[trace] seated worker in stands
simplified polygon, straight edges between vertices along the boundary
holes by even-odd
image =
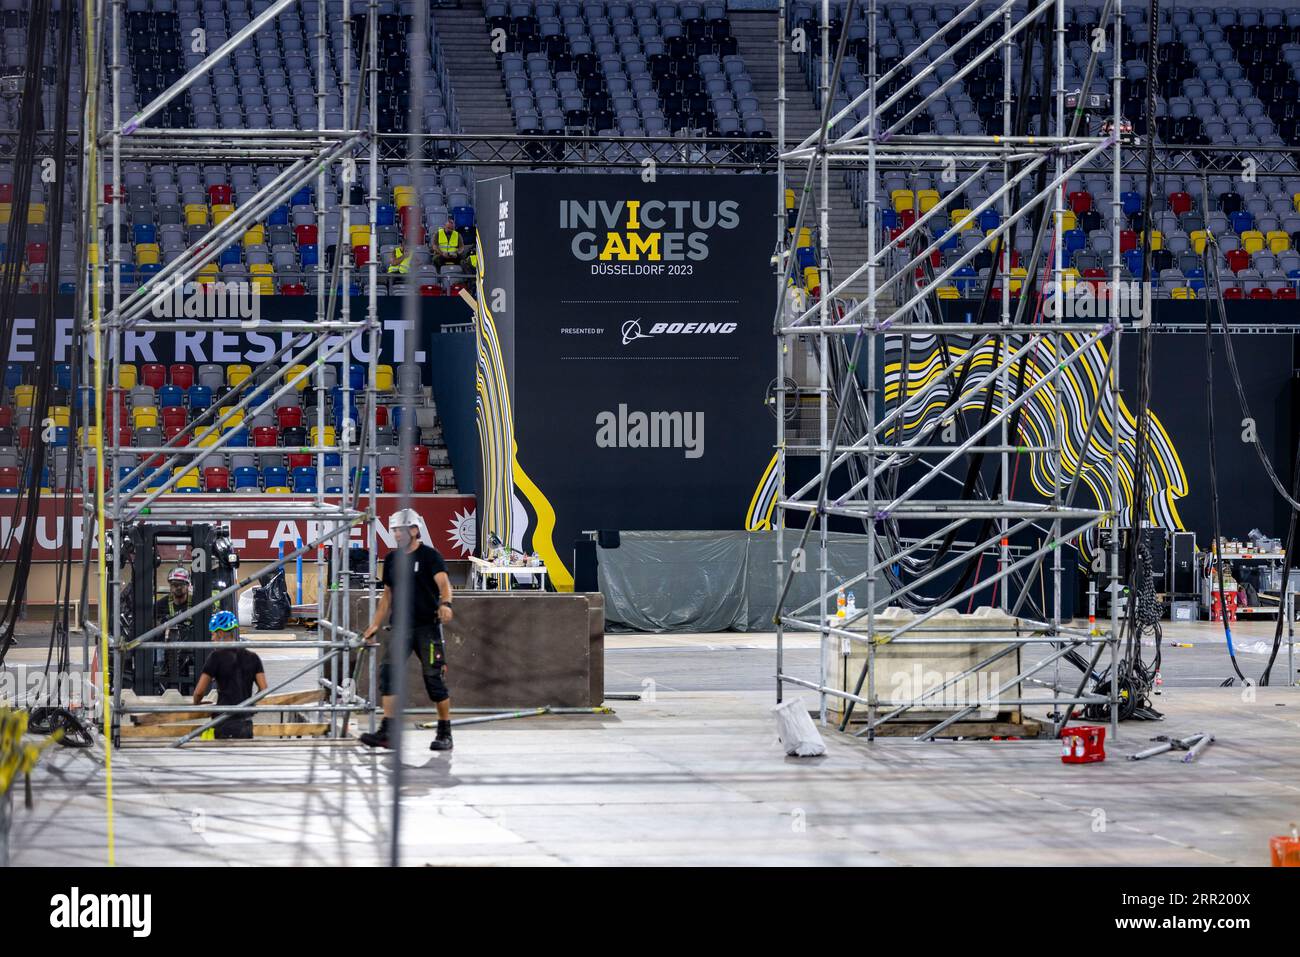
[[[222,647],[210,653],[194,691],[193,702],[199,706],[215,680],[218,694],[217,706],[233,706],[241,704],[253,695],[254,691],[266,691],[267,682],[262,661],[258,655],[245,647]],[[253,738],[253,712],[228,712],[224,720],[213,729],[213,737],[217,739]],[[219,611],[209,619],[209,627],[214,641],[225,643],[238,640],[238,620],[233,612]]]
[[[391,747],[389,735],[392,721],[397,720],[392,641],[403,640],[397,633],[398,625],[407,624],[404,645],[399,655],[403,668],[412,649],[419,655],[426,692],[438,710],[437,734],[429,749],[435,751],[451,750],[450,697],[445,681],[446,668],[442,626],[452,620],[452,589],[443,558],[437,550],[421,542],[418,514],[410,508],[394,512],[387,524],[396,537],[396,548],[385,557],[382,575],[384,591],[372,621],[362,636],[368,640],[374,636],[391,613],[394,629],[390,639],[380,651],[379,683],[384,714],[379,730],[360,735],[359,740],[369,747]]]
[[[434,263],[440,268],[447,264],[460,265],[466,261],[467,255],[467,249],[462,240],[460,232],[456,229],[453,217],[449,213],[444,225],[438,229],[433,256]]]
[[[403,246],[398,246],[394,249],[392,261],[387,270],[388,274],[404,275],[409,274],[412,256],[412,250]]]

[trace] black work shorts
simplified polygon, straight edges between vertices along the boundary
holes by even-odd
[[[250,739],[254,737],[252,718],[244,718],[232,717],[215,726],[214,735],[215,739]]]
[[[431,701],[436,704],[449,698],[449,694],[444,678],[446,664],[444,644],[440,624],[423,626],[412,629],[408,641],[408,647],[403,659],[413,651],[419,656],[426,691]],[[382,695],[391,695],[395,693],[392,677],[391,648],[384,648],[381,652],[384,656],[379,669],[380,691]]]

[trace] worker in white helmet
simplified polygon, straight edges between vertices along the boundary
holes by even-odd
[[[421,541],[419,516],[413,509],[401,509],[389,517],[388,526],[396,538],[395,547],[384,559],[382,577],[384,590],[372,621],[364,633],[366,639],[372,638],[392,614],[392,625],[406,624],[406,636],[393,633],[393,641],[405,640],[407,650],[399,655],[403,662],[412,650],[419,654],[426,691],[437,709],[438,719],[436,736],[429,749],[436,751],[451,751],[450,699],[445,680],[446,666],[442,626],[452,620],[452,589],[444,559],[437,550]],[[390,747],[390,723],[397,718],[391,646],[382,650],[379,680],[384,716],[378,730],[360,735],[359,741],[370,747]]]

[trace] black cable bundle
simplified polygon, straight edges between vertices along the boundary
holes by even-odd
[[[26,69],[14,161],[13,194],[6,255],[0,280],[0,342],[12,343],[27,240],[27,222],[30,205],[33,167],[37,161],[39,141],[43,124],[41,86],[47,38],[50,34],[52,0],[33,0],[28,27]],[[8,597],[0,614],[0,664],[15,641],[13,634],[23,606],[36,537],[34,531],[39,512],[41,474],[45,466],[46,448],[41,420],[34,420],[30,439],[21,459],[19,493],[15,496],[9,536],[0,546],[0,559],[14,567]],[[53,385],[54,293],[59,261],[59,241],[51,242],[51,258],[47,265],[47,281],[40,299],[33,345],[36,359],[33,369],[33,416],[44,416]],[[62,127],[54,130],[56,187],[54,200],[47,211],[56,231],[61,228],[63,189],[62,177],[66,172],[66,115],[67,79],[71,69],[71,4],[66,4],[61,19],[65,27],[60,78],[64,94],[61,105]],[[22,540],[14,547],[19,527],[27,530]]]

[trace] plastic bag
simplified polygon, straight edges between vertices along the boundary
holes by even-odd
[[[254,623],[255,603],[254,588],[246,588],[239,596],[237,602],[237,616],[241,628],[252,628]]]
[[[261,586],[253,589],[253,624],[257,630],[278,630],[284,628],[287,623],[291,610],[291,602],[285,583],[283,569],[277,569]]]
[[[772,709],[777,719],[778,737],[788,755],[804,757],[824,755],[826,747],[804,704],[798,699],[791,699],[777,705]]]

